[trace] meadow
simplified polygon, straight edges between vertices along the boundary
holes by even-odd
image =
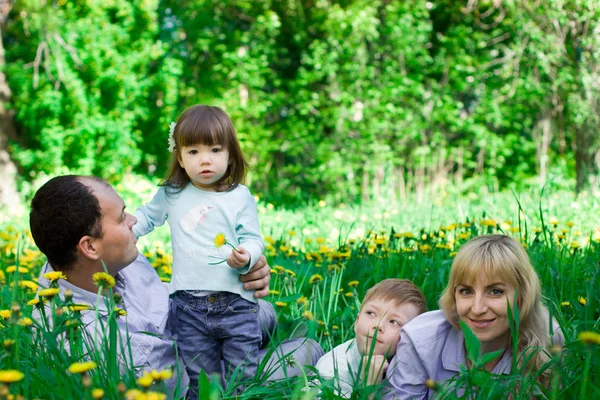
[[[483,399],[506,398],[599,398],[600,386],[596,380],[600,371],[600,296],[599,287],[600,233],[598,193],[584,193],[577,198],[569,192],[555,191],[490,194],[483,191],[465,197],[440,194],[427,199],[399,204],[382,201],[357,206],[330,204],[323,200],[303,209],[288,211],[259,201],[259,211],[271,273],[270,295],[266,298],[276,306],[280,324],[270,345],[300,334],[318,340],[325,352],[352,337],[355,317],[365,290],[383,278],[399,277],[413,280],[426,295],[429,310],[437,309],[437,300],[446,282],[450,265],[458,248],[470,238],[484,233],[503,233],[517,238],[527,249],[541,279],[546,303],[563,330],[566,340],[565,347],[546,349],[553,355],[547,367],[554,371],[550,389],[538,387],[534,378],[517,370],[505,377],[493,377],[474,366],[456,378],[471,396]],[[2,340],[0,363],[0,398],[51,399],[124,399],[165,398],[165,388],[161,382],[171,371],[158,371],[136,380],[132,369],[122,375],[117,367],[115,343],[110,340],[95,347],[87,345],[78,317],[83,311],[68,299],[60,299],[53,290],[38,291],[37,276],[45,258],[35,247],[26,226],[25,218],[3,221],[0,231],[0,333]],[[242,398],[315,398],[320,389],[323,398],[335,398],[331,386],[308,369],[305,376],[272,383],[260,376],[247,386]],[[171,262],[168,228],[164,228],[141,240],[139,246],[164,282],[170,280]],[[153,185],[129,186],[117,186],[130,209],[147,200]],[[204,378],[201,382],[204,398],[232,398],[236,395],[233,387],[222,388],[216,383]],[[102,323],[109,338],[114,338],[116,318],[127,318],[112,296],[108,296],[113,313]],[[381,388],[357,386],[354,398],[367,398]],[[440,397],[454,398],[452,391],[436,383]],[[41,323],[32,317],[34,313],[42,314]],[[95,364],[85,363],[90,356]]]

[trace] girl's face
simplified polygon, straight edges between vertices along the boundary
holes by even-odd
[[[207,191],[217,191],[215,183],[222,179],[226,172],[229,164],[229,152],[224,146],[217,144],[212,145],[196,144],[195,145],[183,146],[180,151],[179,164],[186,172],[194,186]]]
[[[485,352],[489,352],[506,348],[510,334],[510,329],[507,311],[507,304],[513,307],[515,288],[509,283],[500,279],[489,279],[481,276],[473,285],[459,284],[455,289],[456,307],[459,318],[467,324],[480,341]]]

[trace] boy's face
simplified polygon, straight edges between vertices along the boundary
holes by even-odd
[[[400,338],[400,329],[407,323],[418,315],[418,309],[414,304],[408,303],[404,303],[397,305],[392,301],[387,301],[379,299],[373,299],[364,304],[356,319],[354,330],[359,351],[363,355],[370,355],[372,343],[376,330],[377,332],[375,345],[373,351],[373,355],[387,355],[387,358],[391,358],[396,352],[396,348]]]

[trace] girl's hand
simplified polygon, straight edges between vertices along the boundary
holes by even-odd
[[[226,261],[231,268],[238,269],[244,267],[248,265],[250,261],[250,254],[242,247],[238,246],[237,249],[234,249],[231,254],[227,257]]]

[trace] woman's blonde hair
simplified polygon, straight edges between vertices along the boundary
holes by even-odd
[[[440,298],[439,303],[448,320],[455,328],[459,328],[455,293],[458,285],[472,285],[479,277],[484,277],[490,280],[499,280],[511,284],[517,291],[516,303],[519,311],[519,332],[517,350],[519,354],[512,357],[519,356],[526,352],[525,356],[519,359],[520,365],[525,359],[528,372],[535,373],[548,361],[549,357],[545,349],[550,344],[549,329],[549,312],[542,302],[541,286],[539,278],[530,261],[527,253],[521,244],[512,238],[504,235],[484,235],[472,239],[462,246],[456,255],[451,267],[448,283]],[[549,369],[540,375],[539,382],[547,384]]]

